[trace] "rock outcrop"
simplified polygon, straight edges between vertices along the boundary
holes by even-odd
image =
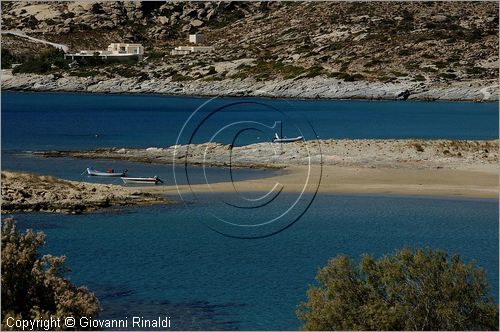
[[[408,81],[396,83],[375,82],[371,83],[363,81],[347,82],[338,79],[321,77],[311,78],[265,81],[257,81],[251,78],[245,79],[227,79],[220,81],[209,82],[201,80],[182,82],[175,82],[165,79],[142,80],[135,78],[118,78],[108,79],[104,77],[84,77],[24,74],[12,75],[4,74],[2,81],[2,90],[46,91],[63,92],[128,93],[138,93],[175,95],[226,96],[247,96],[281,98],[301,98],[306,99],[313,98],[395,100],[401,92],[408,90],[410,94],[408,99],[425,100],[490,101],[496,101],[499,97],[498,82],[492,81],[458,82],[446,85],[437,83],[429,86],[422,83]]]
[[[156,195],[114,185],[107,185],[83,183],[58,179],[50,176],[41,176],[25,173],[3,171],[1,174],[2,180],[1,190],[2,194],[2,202],[1,207],[2,213],[27,212],[36,211],[45,212],[77,214],[113,206],[144,205],[172,202]]]

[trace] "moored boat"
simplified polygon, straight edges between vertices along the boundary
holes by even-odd
[[[90,167],[89,166],[86,170],[86,173],[90,176],[110,177],[122,177],[126,176],[126,172],[128,171],[118,172],[114,172],[114,170],[112,169],[110,169],[107,171],[106,172],[98,171]]]
[[[292,138],[280,138],[276,132],[273,141],[275,143],[285,143],[299,141],[303,140],[303,136],[300,136]]]
[[[121,177],[122,181],[126,184],[154,184],[163,183],[163,181],[157,176],[153,176],[155,177]]]

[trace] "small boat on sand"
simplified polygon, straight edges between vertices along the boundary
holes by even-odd
[[[125,184],[154,184],[163,183],[163,181],[157,176],[153,176],[155,177],[121,177],[121,178]]]
[[[303,140],[303,136],[300,136],[292,138],[280,138],[276,132],[273,141],[275,143],[285,143],[298,141]]]
[[[86,173],[90,176],[110,177],[122,177],[126,176],[126,170],[122,172],[116,172],[112,169],[108,169],[106,172],[98,171],[90,167],[89,166],[86,170]]]

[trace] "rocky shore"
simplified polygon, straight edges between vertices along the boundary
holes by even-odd
[[[435,83],[428,83],[416,82],[411,80],[391,83],[359,81],[349,82],[333,78],[322,77],[259,81],[252,78],[240,79],[226,79],[218,81],[208,81],[200,80],[176,82],[169,79],[150,79],[144,80],[136,77],[128,78],[121,77],[109,78],[97,76],[82,77],[70,76],[23,74],[12,75],[10,70],[3,70],[2,75],[1,90],[102,93],[121,94],[152,94],[213,96],[218,95],[309,99],[313,98],[330,99],[351,99],[394,100],[403,92],[407,90],[410,94],[408,99],[415,100],[493,101],[497,101],[499,96],[498,82],[494,80],[488,81],[480,80],[471,82]]]
[[[38,155],[49,157],[67,157],[91,159],[106,159],[125,160],[141,162],[170,164],[174,162],[181,164],[187,163],[193,165],[247,167],[284,168],[290,166],[295,166],[321,163],[325,165],[366,167],[373,168],[447,168],[451,169],[462,168],[484,165],[496,165],[498,161],[498,140],[431,140],[399,139],[381,140],[361,139],[357,140],[346,139],[342,140],[318,140],[283,144],[275,143],[259,143],[238,147],[215,143],[170,146],[165,148],[157,147],[151,147],[146,149],[108,148],[85,151],[54,151],[34,152]]]
[[[59,213],[76,214],[92,211],[107,207],[118,206],[161,204],[172,202],[158,195],[114,185],[94,184],[63,180],[48,176],[41,176],[25,173],[3,171],[1,175],[2,183],[1,187],[2,199],[1,209],[2,213],[29,212],[33,211]]]

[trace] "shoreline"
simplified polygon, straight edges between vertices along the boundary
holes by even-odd
[[[295,192],[315,192],[319,188],[319,192],[334,193],[389,194],[493,198],[498,197],[499,170],[498,161],[498,140],[485,141],[419,140],[320,140],[314,141],[289,143],[283,146],[281,154],[275,155],[273,143],[259,143],[246,146],[229,148],[222,144],[198,144],[189,146],[189,156],[186,161],[187,145],[162,148],[132,149],[121,148],[101,149],[90,151],[62,151],[36,154],[47,157],[61,157],[109,159],[165,164],[170,164],[175,161],[181,165],[197,165],[202,164],[207,167],[245,167],[278,168],[284,170],[275,176],[249,180],[198,185],[175,185],[152,187],[139,187],[145,192],[161,194],[177,193],[178,189],[185,193],[194,190],[202,193],[215,192],[234,192],[235,190],[253,192],[266,192],[277,183],[282,184],[284,191]],[[310,181],[304,188],[305,181]],[[234,156],[231,161],[229,155]]]
[[[393,99],[379,99],[357,98],[324,98],[288,97],[258,96],[246,95],[242,96],[226,95],[211,95],[189,94],[175,94],[159,93],[125,92],[103,92],[81,91],[40,90],[14,89],[2,89],[0,90],[4,93],[12,92],[17,93],[25,93],[72,94],[92,95],[111,96],[134,96],[165,97],[180,97],[206,99],[217,97],[223,99],[228,98],[250,98],[248,99],[255,98],[267,100],[282,100],[305,101],[317,100],[322,101],[337,101],[384,102],[426,103],[449,103],[453,102],[462,103],[498,103],[500,99],[477,100],[467,99],[438,99],[434,100],[430,99],[417,99],[417,98],[405,100]]]
[[[359,81],[350,82],[324,77],[314,78],[265,81],[258,81],[251,79],[240,80],[230,79],[210,82],[202,81],[187,81],[177,82],[155,79],[143,81],[136,78],[127,78],[81,77],[71,76],[57,77],[52,74],[47,75],[21,74],[12,75],[8,70],[2,70],[2,78],[1,87],[2,91],[30,92],[77,93],[90,93],[108,95],[123,95],[180,96],[206,98],[216,97],[285,99],[304,100],[346,100],[375,101],[398,101],[397,94],[408,89],[411,93],[407,101],[450,101],[473,102],[498,102],[499,98],[498,81],[494,80],[471,82],[431,83],[412,82],[390,83]]]

